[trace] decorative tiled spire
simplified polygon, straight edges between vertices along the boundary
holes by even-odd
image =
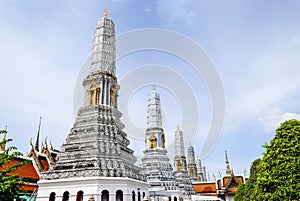
[[[148,181],[151,188],[157,189],[158,184],[163,188],[167,185],[170,190],[177,190],[176,182],[172,172],[173,170],[169,157],[167,155],[167,151],[165,148],[165,135],[162,126],[161,108],[160,101],[160,97],[154,85],[148,97],[147,122],[147,128],[145,134],[145,144],[144,155],[141,160],[142,160],[141,169],[142,167],[142,173],[146,176]]]
[[[161,109],[160,98],[159,93],[156,92],[156,87],[157,86],[153,85],[152,90],[148,97],[148,101],[147,120],[147,130],[155,129],[160,128],[158,129],[162,129],[162,122]]]
[[[225,151],[226,163],[226,175],[231,175],[231,171],[228,158],[227,151]]]
[[[116,55],[115,34],[115,30],[113,21],[109,18],[109,13],[107,8],[104,13],[104,16],[98,20],[95,33],[94,34],[93,46],[92,50],[91,69],[90,75],[98,72],[102,73],[104,72],[115,75],[115,65]]]
[[[116,65],[115,63],[116,57],[115,27],[113,21],[109,17],[109,13],[107,9],[106,9],[103,16],[99,19],[97,23],[93,41],[92,51],[90,72],[86,79],[82,82],[85,90],[85,105],[103,105],[112,107],[117,109],[117,102],[119,86],[117,82],[116,71]]]
[[[179,188],[184,192],[183,194],[186,199],[184,200],[190,200],[192,194],[194,194],[194,190],[187,170],[187,166],[185,153],[184,146],[183,132],[180,129],[178,125],[177,128],[175,132],[175,153],[174,162],[175,168],[174,175],[176,179],[176,182]]]
[[[188,164],[195,164],[195,158],[194,147],[191,145],[189,145],[188,150]]]
[[[187,158],[188,166],[187,164],[190,178],[191,179],[195,181],[197,180],[197,169],[196,165],[195,156],[194,147],[191,145],[189,145],[188,150],[188,160]]]
[[[179,128],[179,126],[178,126],[175,132],[175,158],[176,156],[178,157],[185,156],[184,142],[183,137],[183,133]]]
[[[122,114],[117,108],[117,99],[119,86],[115,74],[115,35],[114,24],[108,15],[108,11],[106,11],[103,17],[98,20],[93,43],[92,58],[91,66],[89,75],[83,81],[83,85],[85,94],[84,101],[84,105],[78,110],[76,119],[58,155],[59,161],[52,166],[51,170],[41,175],[42,179],[74,178],[83,177],[126,177],[139,180],[146,179],[140,172],[140,169],[135,165],[136,159],[133,153],[133,150],[128,147],[130,143],[125,132],[123,131],[124,125],[120,119]],[[51,153],[56,150],[50,147]]]

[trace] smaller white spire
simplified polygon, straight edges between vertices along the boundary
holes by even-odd
[[[178,156],[185,156],[184,145],[183,132],[179,129],[179,125],[178,124],[177,129],[175,132],[175,157]]]
[[[226,175],[230,175],[232,172],[230,168],[228,157],[227,152],[225,149],[225,153],[226,163],[225,161],[226,165]]]
[[[162,123],[161,106],[159,93],[156,92],[156,86],[154,85],[153,84],[151,93],[148,96],[148,101],[147,120],[147,129],[151,129],[156,128],[162,129]]]
[[[195,156],[194,147],[191,145],[189,145],[188,150],[188,164],[195,164]]]

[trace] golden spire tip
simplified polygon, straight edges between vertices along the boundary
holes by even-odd
[[[105,17],[108,17],[109,13],[108,7],[107,9],[106,7],[104,14]]]

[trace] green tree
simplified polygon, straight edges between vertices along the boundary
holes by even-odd
[[[234,199],[236,201],[243,201],[256,200],[256,198],[253,191],[254,191],[254,186],[257,180],[257,172],[259,171],[258,167],[260,163],[261,159],[255,159],[257,160],[253,161],[250,169],[250,176],[247,184],[240,184],[238,187],[237,192]]]
[[[265,149],[262,159],[258,166],[257,177],[254,185],[254,189],[251,195],[251,201],[255,196],[255,200],[282,201],[300,200],[300,120],[290,120],[281,124],[279,128],[276,131],[275,137],[270,141],[270,144],[264,144]]]
[[[8,147],[7,149],[5,148],[7,144],[8,143],[12,141],[12,139],[5,139],[6,134],[7,130],[0,130],[0,133],[4,136],[0,144],[1,151],[0,152],[0,200],[3,201],[10,201],[17,197],[18,193],[20,193],[20,187],[24,184],[18,175],[11,174],[15,171],[20,167],[26,164],[26,162],[21,162],[17,164],[12,166],[8,164],[15,158],[15,157],[20,156],[23,154],[19,152],[16,147],[12,146]]]

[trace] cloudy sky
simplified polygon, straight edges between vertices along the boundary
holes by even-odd
[[[76,0],[38,1],[0,1],[0,91],[1,95],[0,114],[0,128],[8,127],[8,136],[14,140],[14,144],[25,154],[30,148],[29,142],[31,137],[35,138],[37,133],[39,117],[42,116],[41,139],[48,137],[54,146],[59,148],[66,137],[74,121],[74,104],[78,101],[74,95],[77,90],[78,76],[90,54],[96,22],[103,14],[105,8],[109,8],[111,18],[115,22],[117,35],[138,29],[153,28],[167,29],[191,39],[205,51],[215,66],[222,81],[226,99],[226,114],[223,130],[214,148],[203,161],[211,175],[219,171],[224,172],[224,150],[227,150],[232,167],[237,174],[249,169],[252,161],[261,156],[263,151],[262,145],[273,137],[276,128],[283,120],[291,118],[300,118],[300,58],[300,1],[227,1],[201,0],[171,1],[165,0],[147,1],[129,0],[99,1],[95,0],[85,1]],[[190,140],[184,143],[195,145],[196,154],[200,155],[201,150],[211,122],[212,105],[209,88],[201,76],[195,75],[188,65],[176,56],[157,51],[144,51],[126,57],[117,62],[117,74],[121,84],[123,78],[145,65],[153,64],[167,67],[179,75],[193,93],[196,101],[195,109],[197,115],[187,115],[190,119],[183,115],[184,106],[189,97],[183,99],[181,94],[176,94],[176,89],[182,87],[174,81],[172,87],[157,83],[157,89],[161,94],[165,130],[168,137],[167,141],[171,144],[177,124],[184,122],[193,122],[198,129],[196,133],[191,133],[189,128],[183,131]],[[144,129],[146,122],[147,95],[151,89],[150,85],[136,86],[136,92],[132,94],[126,111],[120,111],[128,114],[131,120],[137,127]],[[131,144],[137,155],[141,155],[143,146],[136,137]],[[132,133],[128,137],[143,136],[143,133]],[[166,80],[172,79],[168,76],[164,76]],[[141,77],[148,76],[140,73]],[[123,101],[121,95],[119,101]]]

